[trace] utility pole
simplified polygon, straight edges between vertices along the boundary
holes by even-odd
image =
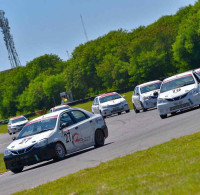
[[[12,69],[13,68],[17,67],[21,65],[20,62],[17,52],[15,48],[15,47],[12,35],[10,33],[10,28],[9,24],[8,19],[4,17],[5,13],[4,11],[0,10],[0,27],[2,30],[3,36],[4,34],[4,39],[6,47],[8,51],[8,58],[10,61]]]
[[[66,50],[66,52],[69,60],[69,58],[70,58],[68,50]]]
[[[86,40],[88,43],[88,38],[84,24],[83,20],[82,15],[80,15],[81,21],[83,28]]]

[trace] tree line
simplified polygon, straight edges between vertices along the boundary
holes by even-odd
[[[5,118],[42,109],[52,107],[56,104],[60,104],[60,92],[69,91],[73,93],[74,99],[79,99],[114,90],[133,86],[140,83],[156,79],[165,77],[194,68],[200,67],[200,0],[198,0],[194,6],[189,6],[179,9],[176,15],[164,16],[149,26],[141,26],[130,31],[120,29],[116,31],[112,31],[105,35],[95,40],[90,41],[75,48],[70,59],[66,61],[61,60],[57,55],[47,54],[36,58],[26,64],[26,66],[20,67],[4,72],[0,73],[0,118]]]

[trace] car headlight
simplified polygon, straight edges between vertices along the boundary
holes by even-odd
[[[38,148],[41,147],[42,147],[48,144],[48,139],[43,139],[39,141],[34,147]]]
[[[6,148],[4,151],[4,156],[7,156],[11,154],[11,151],[10,150]]]
[[[192,89],[189,93],[190,95],[197,94],[199,92],[198,89]]]
[[[165,103],[168,101],[166,99],[158,98],[157,101],[158,104]]]
[[[122,103],[121,101],[121,105],[126,106],[124,105],[128,105],[127,101],[123,101]]]

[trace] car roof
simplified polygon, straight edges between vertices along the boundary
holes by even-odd
[[[56,106],[51,109],[55,109],[65,107],[69,107],[69,105],[58,105],[60,106]]]
[[[66,111],[76,110],[80,110],[86,112],[86,113],[90,113],[89,115],[91,115],[91,113],[87,111],[83,109],[79,108],[70,108],[66,110],[61,110],[49,113],[46,114],[38,117],[30,121],[31,122],[32,122],[45,119],[52,118],[56,118],[62,113]]]
[[[187,76],[192,76],[193,75],[193,71],[188,71],[183,73],[182,73],[175,75],[174,75],[163,80],[163,83],[171,81],[176,79],[179,78]]]
[[[158,83],[162,83],[162,81],[158,80],[154,80],[156,81],[152,81],[148,82],[138,85],[138,87],[142,87],[153,84]]]
[[[103,94],[102,94],[97,97],[101,98],[112,95],[117,94],[119,93],[116,92],[111,92]]]
[[[14,120],[20,118],[25,118],[23,115],[21,116],[17,116],[10,119],[10,120]]]
[[[194,71],[198,73],[200,73],[200,68],[196,69]]]

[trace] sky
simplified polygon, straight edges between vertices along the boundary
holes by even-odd
[[[113,30],[124,29],[130,31],[142,25],[146,26],[156,21],[162,16],[175,14],[180,8],[196,2],[196,0],[56,0],[0,0],[0,10],[5,10],[5,16],[9,21],[16,49],[22,65],[24,65],[35,58],[45,54],[55,54],[64,60],[68,59],[67,50],[70,56],[76,46],[86,43],[86,39],[81,21],[80,15],[82,15],[83,20],[87,34],[89,40],[93,40],[108,33],[109,31]],[[3,35],[0,31],[0,71],[6,70],[11,68],[6,47],[3,40]]]

